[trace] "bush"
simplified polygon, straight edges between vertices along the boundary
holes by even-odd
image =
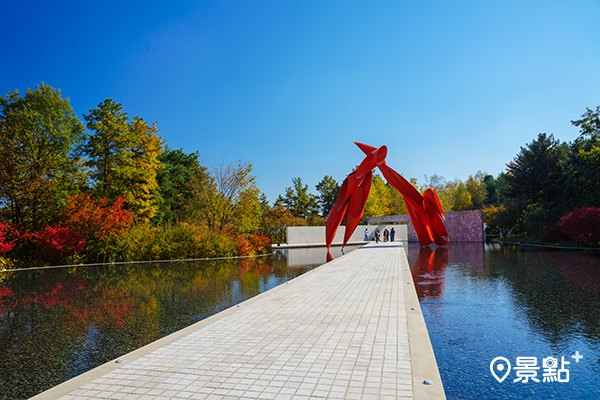
[[[78,253],[86,250],[87,246],[81,235],[77,232],[73,232],[69,227],[65,227],[58,225],[53,226],[46,226],[42,231],[31,234],[37,245],[36,257],[40,259],[53,263],[65,259]]]
[[[62,212],[60,219],[63,226],[70,226],[74,231],[79,233],[87,240],[102,240],[107,236],[124,234],[131,223],[133,219],[131,213],[127,210],[122,209],[124,200],[119,198],[109,207],[107,198],[95,199],[88,194],[80,194],[66,197],[68,204]]]
[[[574,210],[560,219],[560,228],[569,239],[588,246],[596,246],[600,245],[600,208],[595,208],[586,207]]]
[[[254,234],[249,237],[249,239],[254,249],[255,254],[267,254],[271,252],[271,239],[263,235]]]
[[[16,240],[8,240],[7,236],[10,228],[8,224],[9,223],[0,223],[0,255],[2,255],[12,250],[15,244]]]
[[[547,229],[543,232],[542,232],[540,236],[540,240],[545,243],[558,243],[567,241],[567,237],[561,230],[559,222],[556,222],[549,225]]]
[[[230,236],[216,232],[209,231],[204,227],[185,223],[181,223],[173,226],[155,227],[144,225],[137,225],[130,229],[123,239],[129,259],[133,261],[162,260],[226,257],[235,256],[237,244]]]

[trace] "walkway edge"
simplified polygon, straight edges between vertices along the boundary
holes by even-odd
[[[436,360],[430,340],[426,325],[419,302],[406,253],[404,245],[404,257],[401,257],[401,267],[403,271],[404,282],[406,282],[405,291],[405,304],[407,316],[409,344],[411,358],[413,381],[413,395],[415,400],[437,400],[446,399],[445,393]]]

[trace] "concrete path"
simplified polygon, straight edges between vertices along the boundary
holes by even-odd
[[[414,288],[404,249],[400,242],[390,243],[371,243],[282,285],[180,331],[66,382],[35,397],[36,400],[49,399],[73,400],[108,399],[142,400],[177,399],[445,399],[443,389]]]

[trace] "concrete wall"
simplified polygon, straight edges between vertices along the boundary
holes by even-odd
[[[444,214],[446,218],[444,222],[448,233],[450,242],[484,242],[485,238],[483,222],[483,210],[469,210],[467,211],[448,212]],[[369,223],[374,223],[397,222],[406,221],[408,226],[408,242],[418,242],[417,237],[413,226],[408,215],[394,215],[396,216],[374,217],[368,217],[363,219]]]
[[[325,244],[325,226],[305,227],[287,227],[287,244]],[[360,241],[364,241],[364,232],[366,228],[369,233],[369,240],[372,240],[375,229],[377,228],[382,232],[386,227],[389,231],[393,227],[396,232],[395,240],[408,240],[407,229],[407,225],[391,225],[382,224],[378,225],[359,225],[354,232],[348,243]],[[340,226],[337,231],[333,243],[336,244],[342,244],[345,232],[345,226]],[[379,236],[383,241],[383,235]]]

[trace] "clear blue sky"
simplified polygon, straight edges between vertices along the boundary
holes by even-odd
[[[364,157],[352,141],[388,146],[387,163],[408,179],[439,174],[448,180],[465,179],[481,170],[496,176],[515,155],[542,132],[551,133],[562,141],[572,141],[579,133],[569,122],[600,103],[600,2],[596,0],[560,1],[308,1],[94,1],[0,0],[0,94],[32,88],[43,81],[69,98],[80,119],[107,97],[121,103],[131,118],[136,115],[156,124],[170,147],[199,153],[207,165],[223,157],[228,161],[244,160],[253,164],[259,187],[271,202],[298,176],[313,189],[323,176],[330,175],[340,182]]]

